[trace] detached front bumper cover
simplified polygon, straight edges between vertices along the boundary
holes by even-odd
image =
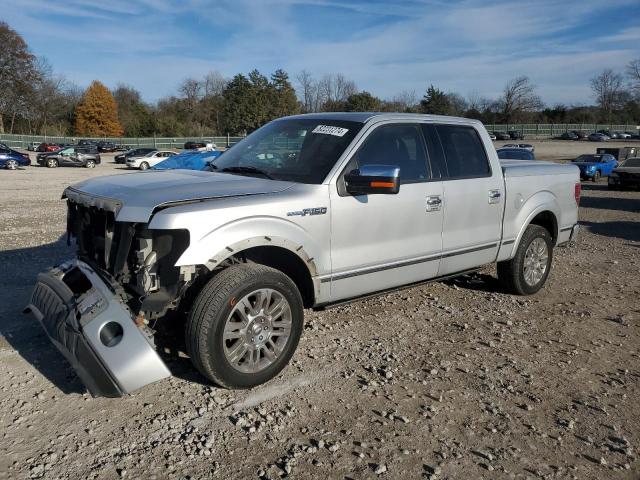
[[[147,338],[134,323],[130,310],[123,304],[98,274],[87,264],[78,260],[71,260],[40,274],[26,310],[31,312],[42,325],[49,338],[71,364],[82,381],[93,396],[118,397],[132,392],[150,383],[169,377],[171,374]]]

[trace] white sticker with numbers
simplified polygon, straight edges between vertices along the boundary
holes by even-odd
[[[318,125],[313,129],[312,133],[317,133],[331,135],[335,136],[342,137],[348,132],[348,129],[334,126]]]

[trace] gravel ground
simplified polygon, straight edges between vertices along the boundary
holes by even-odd
[[[307,312],[305,330],[293,362],[272,382],[250,391],[230,391],[211,387],[182,356],[168,363],[175,376],[122,399],[92,399],[31,316],[22,315],[37,272],[73,254],[61,239],[66,211],[59,195],[65,186],[88,177],[124,172],[107,157],[95,170],[66,168],[50,169],[31,167],[16,172],[0,171],[0,360],[4,371],[0,378],[0,478],[319,478],[519,478],[640,479],[636,448],[640,447],[640,192],[608,192],[605,183],[585,183],[580,212],[582,234],[576,247],[556,249],[553,269],[546,287],[534,297],[514,297],[500,292],[491,269],[455,280],[418,287],[322,312]],[[595,144],[576,142],[535,142],[538,157],[559,159],[594,150]]]

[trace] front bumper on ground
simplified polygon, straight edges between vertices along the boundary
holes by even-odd
[[[72,366],[89,391],[94,396],[117,397],[130,393],[150,383],[169,377],[171,374],[147,338],[135,324],[130,311],[117,297],[105,281],[87,264],[78,260],[71,260],[40,274],[26,310],[32,312],[41,324],[50,339]]]

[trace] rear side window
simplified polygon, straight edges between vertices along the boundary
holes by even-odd
[[[449,179],[460,178],[485,177],[491,175],[491,170],[485,150],[481,140],[477,132],[473,127],[453,125],[436,125],[435,129],[439,138],[446,161]]]

